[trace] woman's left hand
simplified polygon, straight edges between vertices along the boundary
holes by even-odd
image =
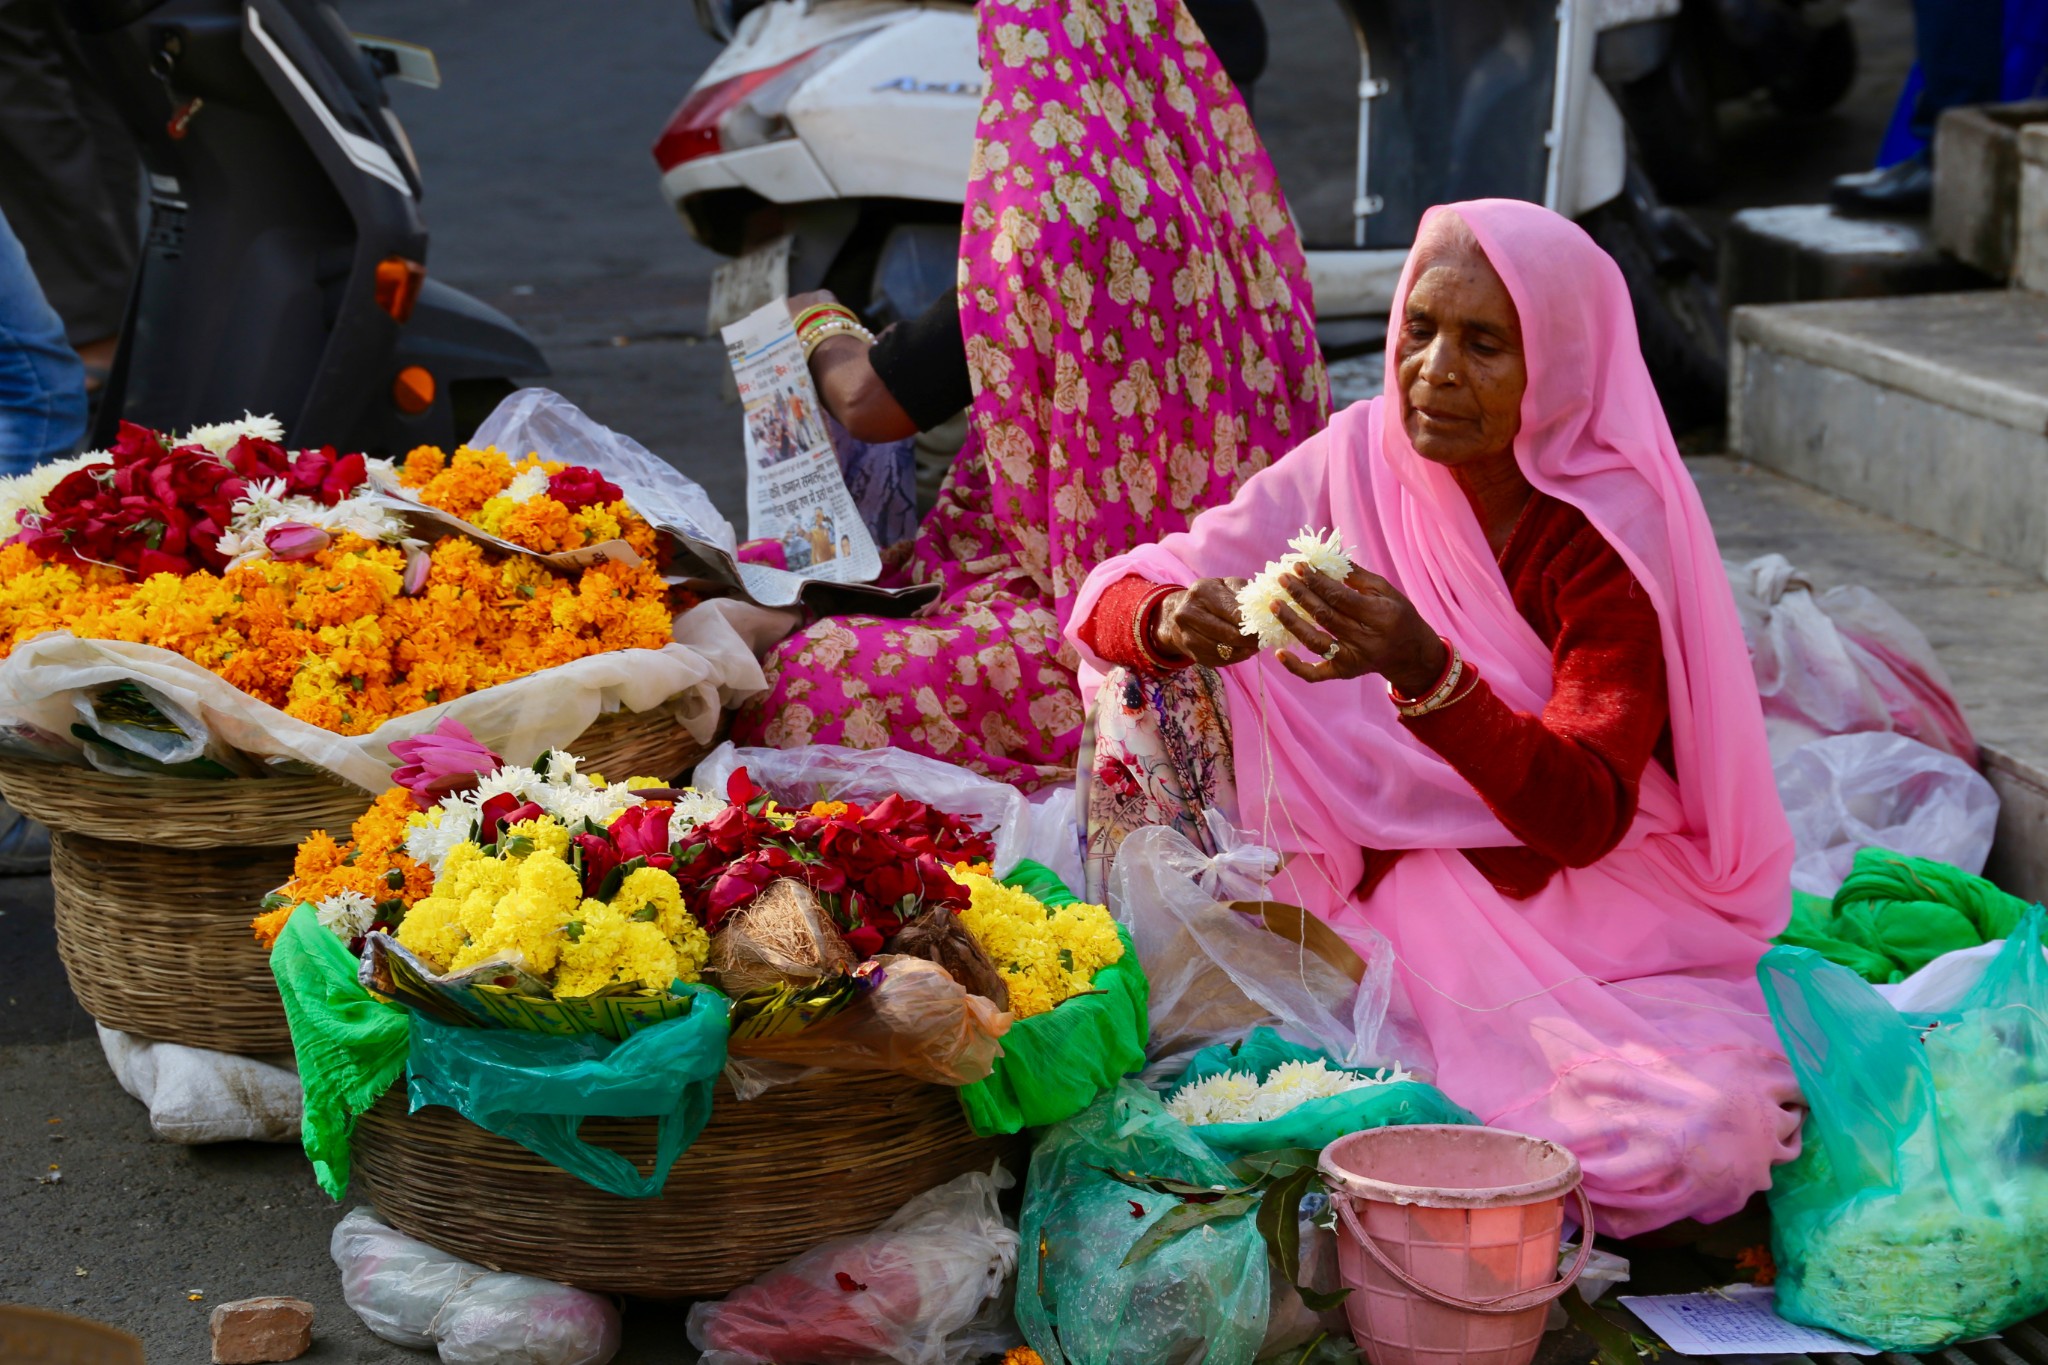
[[[1404,695],[1417,698],[1438,682],[1449,659],[1444,643],[1415,610],[1412,604],[1384,578],[1358,567],[1342,582],[1324,573],[1298,569],[1283,580],[1292,601],[1277,604],[1276,615],[1308,650],[1306,658],[1284,649],[1275,656],[1295,676],[1314,682],[1379,673]]]

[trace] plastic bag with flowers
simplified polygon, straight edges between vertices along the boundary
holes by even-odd
[[[605,710],[671,707],[678,722],[708,741],[722,709],[763,686],[754,650],[781,627],[770,615],[732,602],[703,608],[669,586],[652,560],[656,536],[596,475],[559,470],[580,536],[617,533],[648,556],[555,569],[526,553],[500,554],[462,534],[423,539],[384,487],[399,487],[400,474],[385,462],[324,450],[285,451],[275,422],[256,418],[172,437],[125,424],[111,450],[0,483],[0,515],[16,529],[0,552],[0,724],[46,756],[53,745],[78,750],[71,727],[110,684],[133,683],[172,728],[199,728],[212,750],[301,761],[374,791],[389,779],[386,745],[453,713],[498,746],[527,755],[570,741]],[[95,738],[119,749],[127,732],[101,725]],[[131,750],[125,770],[147,770],[148,752]]]

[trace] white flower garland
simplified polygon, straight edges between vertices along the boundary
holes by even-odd
[[[1165,1107],[1174,1117],[1191,1126],[1222,1123],[1262,1122],[1278,1118],[1307,1102],[1361,1088],[1412,1079],[1398,1063],[1378,1073],[1370,1074],[1329,1067],[1321,1058],[1305,1062],[1292,1060],[1274,1067],[1263,1082],[1248,1072],[1225,1071],[1182,1087],[1168,1098]]]
[[[1282,580],[1299,566],[1343,580],[1355,566],[1335,530],[1319,531],[1306,527],[1289,542],[1291,551],[1269,564],[1237,594],[1241,623],[1245,631],[1256,636],[1261,649],[1273,649],[1299,643],[1274,610],[1280,603],[1292,601]]]

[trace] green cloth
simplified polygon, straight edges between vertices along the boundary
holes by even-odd
[[[321,1189],[339,1201],[350,1180],[350,1139],[355,1119],[389,1089],[405,1068],[408,1046],[407,1010],[376,999],[358,983],[358,962],[336,935],[319,925],[313,906],[301,903],[291,914],[271,953],[270,963],[285,1009],[304,1092],[302,1141]]]
[[[1794,891],[1792,920],[1775,941],[1780,945],[1807,948],[1875,983],[1897,983],[1945,953],[2009,937],[2030,906],[1987,881],[1949,865],[1867,847],[1856,854],[1852,871],[1831,901]]]
[[[1075,997],[1045,1013],[1016,1021],[1002,1039],[1003,1055],[997,1058],[991,1076],[960,1089],[961,1102],[973,1132],[986,1138],[1059,1122],[1079,1114],[1125,1075],[1143,1069],[1148,1031],[1149,987],[1128,931],[1116,926],[1124,950],[1122,959],[1094,974],[1094,994]],[[1080,900],[1050,870],[1032,861],[1021,862],[1003,881],[1056,908]]]
[[[711,1114],[713,1086],[727,1059],[729,1001],[712,987],[675,982],[671,993],[692,1000],[687,1014],[655,1023],[619,1043],[596,1034],[565,1036],[444,1024],[417,1011],[410,1018],[409,1094],[412,1106],[448,1105],[477,1126],[515,1142],[593,1186],[623,1198],[659,1197],[673,1164],[701,1132]],[[584,1142],[578,1134],[583,1119],[597,1116],[657,1118],[656,1159],[647,1175],[615,1152]]]
[[[1358,1089],[1305,1102],[1284,1115],[1268,1121],[1195,1125],[1189,1130],[1228,1157],[1291,1148],[1321,1149],[1346,1134],[1380,1127],[1425,1124],[1479,1125],[1481,1121],[1432,1085],[1415,1081],[1397,1081]],[[1288,1041],[1270,1027],[1260,1026],[1236,1044],[1215,1044],[1196,1053],[1183,1073],[1165,1088],[1168,1095],[1185,1086],[1225,1072],[1251,1073],[1263,1082],[1282,1063],[1318,1060],[1336,1066],[1327,1053]]]

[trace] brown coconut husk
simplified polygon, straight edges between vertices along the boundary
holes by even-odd
[[[905,924],[886,946],[886,951],[929,961],[942,967],[971,994],[989,999],[1000,1010],[1008,1011],[1009,997],[1006,982],[978,941],[951,910],[934,907]]]
[[[851,973],[857,964],[856,956],[806,885],[791,879],[777,879],[756,899],[729,913],[712,939],[704,976],[734,999],[752,991],[790,984],[808,987],[828,977]]]

